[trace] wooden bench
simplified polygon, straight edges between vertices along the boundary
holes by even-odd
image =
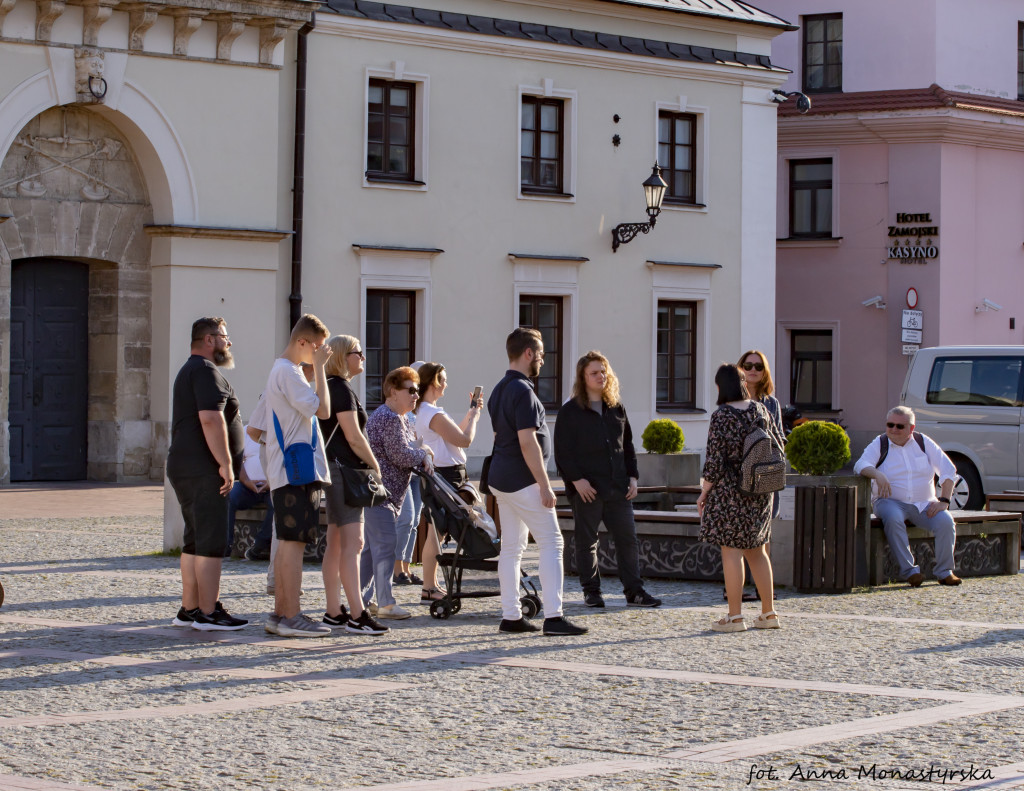
[[[951,511],[956,527],[955,572],[959,577],[1017,574],[1020,567],[1021,514],[1013,512],[967,511]],[[870,545],[870,585],[876,585],[899,580],[899,569],[889,549],[880,518],[872,517]],[[912,553],[925,576],[931,576],[934,564],[934,542],[931,534],[922,529],[908,525],[908,536]]]
[[[1008,490],[998,494],[991,494],[986,496],[986,510],[992,512],[1011,512],[1024,513],[1024,492],[1012,490]],[[1024,533],[1022,533],[1022,538],[1021,549],[1024,550]]]
[[[661,486],[638,486],[637,497],[632,501],[635,510],[673,511],[677,505],[695,503],[702,488],[698,485],[674,486]],[[553,488],[556,498],[556,507],[569,507],[565,486],[559,485]]]
[[[694,510],[686,512],[654,510],[635,510],[634,515],[638,541],[640,573],[642,577],[681,580],[702,580],[723,581],[721,557],[719,546],[699,542],[700,519]],[[571,508],[556,508],[564,543],[563,564],[567,574],[576,574],[574,524]],[[601,526],[598,539],[598,564],[601,572],[612,575],[617,573],[616,555],[610,534]]]

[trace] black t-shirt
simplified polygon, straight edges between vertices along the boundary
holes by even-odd
[[[244,444],[243,426],[238,401],[231,386],[213,362],[200,355],[192,354],[179,371],[173,385],[172,406],[171,441],[167,459],[166,472],[168,476],[185,477],[218,474],[219,464],[207,444],[198,413],[202,411],[222,411],[228,430],[228,445],[236,478],[241,468]]]
[[[518,431],[529,428],[534,429],[546,466],[550,452],[550,440],[545,418],[545,410],[535,393],[532,382],[525,376],[517,371],[509,370],[492,392],[488,402],[488,410],[495,433],[495,441],[488,481],[489,485],[502,492],[512,493],[537,483],[526,462],[519,443]]]
[[[368,417],[364,408],[349,381],[339,376],[332,376],[327,379],[329,391],[331,414],[329,418],[320,420],[320,428],[326,442],[333,430],[334,436],[326,446],[327,459],[337,459],[341,464],[353,468],[367,468],[368,466],[352,449],[342,429],[337,422],[337,413],[342,412],[355,411],[359,431],[364,433]]]

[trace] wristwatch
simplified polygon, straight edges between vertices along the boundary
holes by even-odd
[[[944,503],[948,505],[950,504],[950,502],[949,498],[941,497],[936,498],[939,502]]]

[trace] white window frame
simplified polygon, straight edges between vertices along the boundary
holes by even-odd
[[[576,184],[577,172],[577,114],[578,94],[576,90],[555,89],[553,79],[544,78],[539,86],[519,85],[517,89],[515,112],[515,125],[517,145],[515,163],[515,182],[518,199],[575,203],[577,190]],[[521,133],[522,101],[524,96],[562,99],[564,103],[563,114],[563,189],[567,195],[554,195],[523,192],[521,181],[522,137]]]
[[[797,160],[831,158],[832,162],[832,230],[831,237],[817,239],[793,240],[812,247],[815,243],[829,245],[834,240],[842,237],[840,225],[839,202],[840,149],[836,147],[830,148],[787,148],[779,151],[778,168],[777,218],[776,240],[790,240],[790,161]]]
[[[355,250],[360,260],[360,309],[359,318],[360,338],[366,338],[367,290],[376,289],[415,291],[415,319],[416,345],[413,351],[417,359],[431,360],[432,334],[431,260],[441,251],[426,250],[376,249],[363,247]],[[361,399],[365,400],[365,377],[358,377],[357,390]]]
[[[689,104],[686,96],[681,95],[674,101],[656,102],[654,110],[654,161],[658,161],[659,145],[659,117],[661,111],[692,114],[696,116],[694,139],[698,149],[694,160],[695,170],[694,176],[696,205],[663,203],[662,211],[674,211],[707,213],[710,200],[709,158],[710,108]]]
[[[832,398],[831,411],[838,411],[842,409],[840,382],[840,321],[836,321],[781,321],[777,322],[776,351],[777,373],[775,377],[776,390],[780,394],[785,392],[787,398],[778,400],[788,404],[793,403],[791,368],[792,364],[792,346],[791,331],[796,330],[807,330],[832,331]],[[779,374],[784,375],[784,385],[780,380]]]
[[[406,72],[404,61],[394,61],[390,68],[366,68],[364,78],[364,97],[362,111],[364,120],[362,163],[362,187],[369,188],[395,189],[426,192],[429,184],[429,107],[430,75]],[[415,156],[414,177],[420,184],[378,181],[367,179],[369,85],[371,78],[383,79],[389,81],[414,83],[416,87],[415,99],[414,134]]]
[[[519,308],[521,295],[563,297],[562,360],[562,394],[566,399],[571,394],[575,372],[575,364],[579,357],[579,294],[578,277],[579,265],[587,259],[569,260],[558,258],[523,256],[509,254],[514,266],[511,327],[519,327]],[[556,415],[550,415],[547,420],[553,424]]]

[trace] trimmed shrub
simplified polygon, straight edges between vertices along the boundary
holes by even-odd
[[[669,419],[657,419],[649,422],[642,435],[642,445],[648,453],[663,454],[679,453],[683,448],[685,441],[684,433],[680,426],[674,421]]]
[[[794,428],[788,439],[785,450],[787,459],[795,471],[802,474],[821,475],[831,474],[844,466],[851,458],[849,435],[836,423],[825,421],[809,421]]]

